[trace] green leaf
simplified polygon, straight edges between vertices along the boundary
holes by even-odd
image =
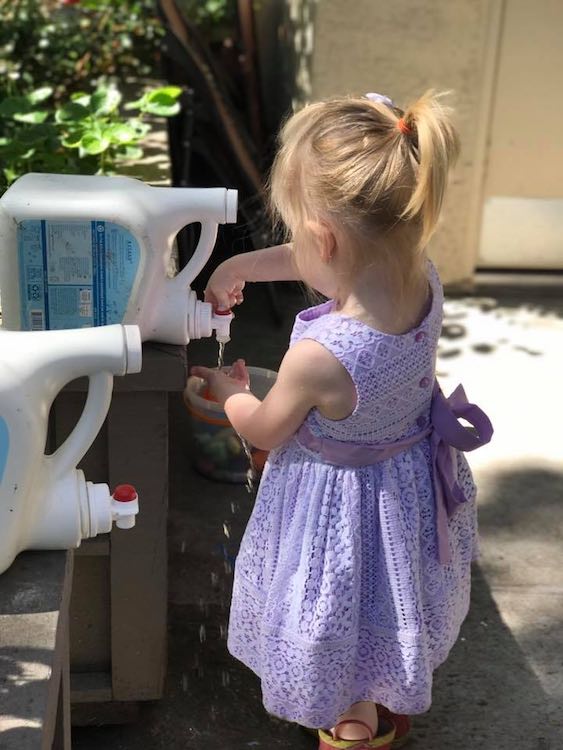
[[[163,104],[156,102],[148,102],[143,109],[146,113],[158,116],[168,117],[177,114],[181,108],[179,103]]]
[[[79,104],[85,107],[89,107],[91,98],[91,95],[84,92],[76,92],[71,95],[71,101]]]
[[[140,139],[151,131],[151,126],[147,123],[145,123],[138,119],[128,119],[128,125],[134,129],[136,133],[137,138]]]
[[[62,107],[56,110],[55,119],[58,124],[72,121],[80,121],[85,119],[90,116],[90,111],[84,106],[76,102],[71,102],[66,104]]]
[[[53,91],[52,87],[45,86],[37,89],[28,94],[27,97],[28,101],[32,104],[36,104],[41,102],[47,99],[52,95]]]
[[[7,144],[3,148],[3,160],[16,160],[21,158],[28,148],[28,146],[15,139],[8,139]]]
[[[116,123],[104,128],[103,135],[109,139],[114,143],[119,144],[124,144],[134,142],[138,140],[139,136],[135,128],[129,125],[121,123]]]
[[[166,86],[147,91],[141,98],[134,101],[126,103],[123,107],[127,110],[136,109],[153,114],[165,115],[174,114],[179,110],[179,106],[176,101],[182,92],[181,88],[174,86]],[[167,109],[174,107],[173,111]]]
[[[107,149],[110,145],[110,141],[105,136],[89,132],[83,135],[80,142],[80,152],[90,155],[96,155],[101,153]]]
[[[9,184],[15,180],[19,175],[19,173],[15,171],[11,168],[10,167],[6,167],[3,171],[5,178],[8,183]]]
[[[18,113],[13,116],[14,120],[24,123],[44,123],[49,116],[49,111],[31,111],[33,112],[22,113]]]
[[[169,86],[152,90],[146,93],[143,98],[139,102],[139,108],[142,112],[154,115],[167,117],[177,114],[180,110],[180,105],[177,99],[181,92],[179,87]]]
[[[124,110],[140,109],[145,105],[147,100],[146,96],[144,96],[132,102],[128,102],[124,104]]]
[[[45,140],[54,134],[54,127],[50,124],[35,124],[30,127],[19,130],[18,137],[21,142],[29,145],[38,143]]]
[[[119,159],[124,161],[135,160],[140,160],[143,155],[143,149],[138,147],[133,147],[129,146],[119,151]]]
[[[179,97],[182,92],[182,88],[175,86],[168,86],[164,87],[160,87],[151,91],[147,92],[147,97],[149,101],[161,100],[162,97],[165,97],[173,102]]]
[[[29,112],[30,106],[25,97],[18,96],[16,97],[9,97],[0,101],[0,116],[10,117],[14,117],[14,115]]]
[[[85,132],[81,129],[71,129],[63,135],[61,139],[61,144],[66,148],[77,148],[80,146],[82,138]]]
[[[90,105],[90,110],[97,114],[109,114],[117,109],[121,101],[122,97],[121,93],[114,87],[108,88],[100,88],[95,91],[91,98]]]

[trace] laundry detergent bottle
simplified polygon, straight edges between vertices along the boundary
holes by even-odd
[[[228,340],[231,315],[216,316],[210,304],[199,301],[190,286],[212,253],[219,224],[236,222],[237,191],[223,188],[184,188],[154,187],[132,178],[121,176],[90,176],[29,173],[16,180],[0,199],[0,289],[4,327],[13,330],[50,330],[89,327],[119,323],[139,325],[142,339],[174,344],[186,344],[190,339],[211,336],[214,330],[220,340]],[[201,223],[199,242],[188,264],[175,277],[168,276],[176,234],[190,223]]]
[[[107,485],[88,482],[76,466],[91,445],[105,420],[110,404],[114,375],[140,372],[142,357],[141,337],[137,326],[113,325],[88,329],[36,332],[13,332],[0,329],[0,574],[6,569],[20,551],[28,549],[65,549],[78,546],[82,539],[110,531],[114,520],[122,528],[132,527],[138,508],[136,493],[130,485],[122,485],[111,495]],[[84,409],[73,431],[62,445],[52,454],[45,454],[49,412],[54,399],[65,384],[80,376],[89,376],[89,388]]]

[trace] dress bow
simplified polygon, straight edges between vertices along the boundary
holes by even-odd
[[[432,453],[434,490],[436,506],[438,556],[440,563],[447,563],[451,560],[448,537],[448,520],[467,499],[458,481],[456,449],[463,451],[470,451],[489,443],[493,433],[493,427],[487,415],[476,405],[468,402],[464,389],[460,384],[447,399],[436,382],[431,409],[432,432],[430,438]],[[464,426],[459,421],[461,417],[471,426]]]

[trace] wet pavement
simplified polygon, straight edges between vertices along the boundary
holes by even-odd
[[[529,290],[520,296],[491,290],[473,297],[448,299],[437,368],[446,392],[462,380],[469,396],[488,411],[497,429],[493,443],[470,457],[479,486],[482,557],[475,567],[471,610],[448,661],[435,674],[434,705],[429,713],[417,718],[409,748],[415,750],[451,750],[492,747],[499,750],[562,750],[563,741],[563,458],[561,384],[563,380],[563,305],[555,294]],[[297,727],[269,717],[261,706],[259,681],[227,653],[225,641],[234,557],[253,501],[243,485],[216,484],[194,473],[190,466],[190,429],[181,397],[171,405],[171,453],[169,539],[169,665],[164,699],[143,706],[137,723],[120,726],[74,729],[73,750],[197,750],[215,747],[230,750],[253,748],[313,750],[318,743]],[[284,322],[275,327],[264,287],[248,287],[246,301],[233,325],[233,341],[227,346],[226,361],[242,356],[252,365],[276,369],[286,346],[295,311],[305,304],[302,292],[294,285],[279,285]],[[189,347],[190,363],[214,364],[217,351],[214,341],[193,342]]]

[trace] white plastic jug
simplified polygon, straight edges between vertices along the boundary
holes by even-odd
[[[127,485],[113,499],[106,484],[92,484],[76,466],[91,445],[105,420],[110,404],[114,375],[139,372],[141,368],[142,350],[139,328],[135,326],[113,325],[89,329],[37,332],[15,332],[0,330],[0,574],[8,567],[19,552],[25,549],[64,549],[78,546],[83,538],[110,531],[114,519],[125,529],[133,525],[138,506],[134,491]],[[80,376],[89,376],[89,388],[84,409],[72,433],[53,454],[44,455],[49,412],[55,397],[65,384]]]
[[[210,336],[215,329],[218,340],[228,341],[231,315],[216,316],[210,304],[199,301],[189,286],[205,265],[214,247],[219,223],[236,222],[237,191],[223,188],[177,188],[153,187],[133,178],[29,173],[18,179],[0,199],[0,287],[4,327],[13,330],[49,330],[87,327],[117,323],[138,324],[143,340],[185,345],[190,339]],[[200,239],[191,259],[175,277],[169,278],[168,269],[176,235],[181,228],[193,222],[201,223]]]

